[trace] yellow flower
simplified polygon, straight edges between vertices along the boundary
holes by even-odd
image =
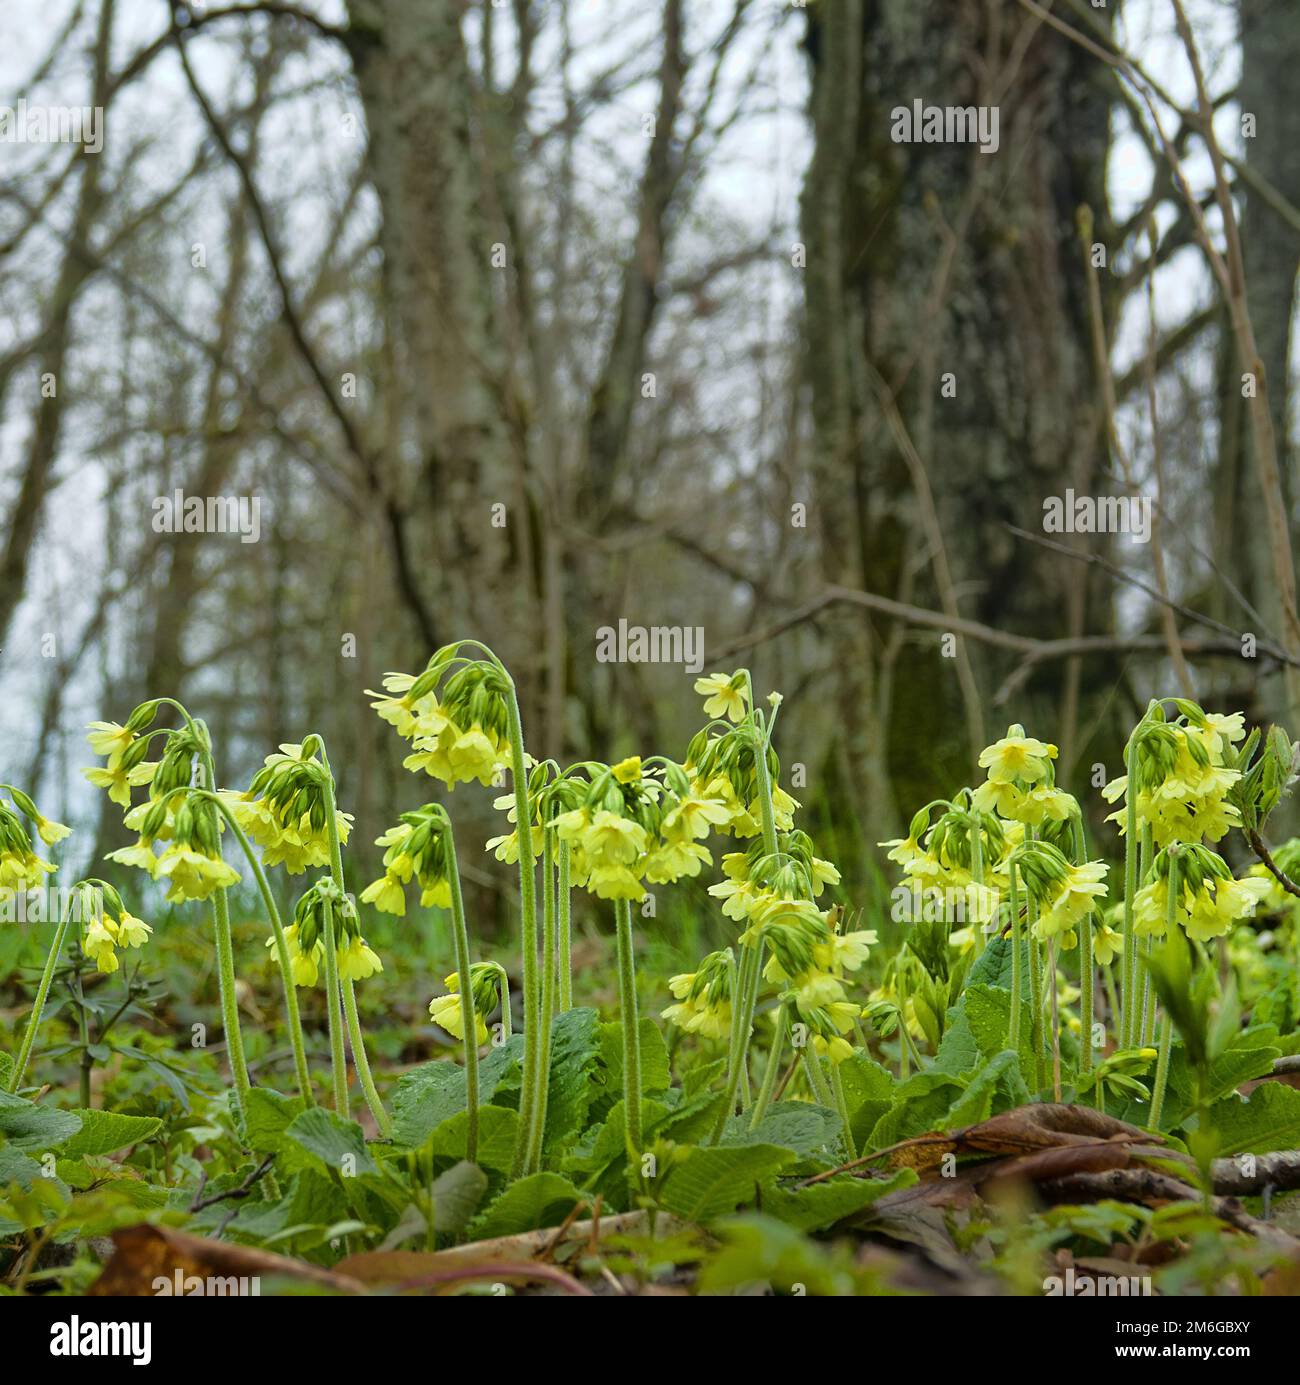
[[[117,849],[107,854],[105,859],[124,865],[143,870],[155,881],[159,875],[158,860],[146,839],[142,837],[134,845]]]
[[[622,784],[629,784],[640,780],[642,776],[642,762],[640,756],[632,756],[624,759],[611,767],[612,774],[615,780]]]
[[[109,975],[118,970],[119,964],[115,949],[116,940],[113,925],[102,916],[92,920],[84,930],[81,949],[94,960],[98,971]]]
[[[693,793],[678,800],[665,813],[659,829],[666,840],[702,839],[707,836],[711,826],[724,825],[733,814],[726,804],[716,799],[703,797]]]
[[[172,843],[158,861],[158,874],[166,876],[172,882],[166,898],[173,903],[188,900],[200,901],[208,899],[215,891],[238,883],[240,877],[236,871],[222,859],[211,856],[194,848]]]
[[[697,679],[693,690],[706,698],[704,708],[705,714],[711,718],[725,717],[735,723],[742,721],[747,712],[747,702],[743,676],[736,674],[730,675],[716,673]]]
[[[71,829],[63,824],[50,820],[38,814],[35,820],[38,834],[43,842],[47,845],[53,845],[67,837],[71,834]]]
[[[813,1034],[813,1045],[815,1050],[819,1055],[829,1057],[830,1061],[837,1066],[853,1056],[853,1047],[843,1038],[836,1034],[828,1039],[819,1034]]]
[[[712,860],[711,854],[705,846],[695,842],[665,842],[648,856],[645,865],[645,877],[653,883],[672,883],[681,878],[692,878],[699,875],[702,864],[710,864]]]
[[[94,787],[106,790],[111,801],[123,807],[129,807],[131,799],[130,790],[130,779],[128,773],[122,771],[110,762],[111,767],[87,767],[82,770],[83,775]]]
[[[294,985],[300,987],[313,987],[317,984],[320,964],[323,958],[324,943],[318,938],[310,954],[303,951],[300,944],[298,923],[285,928],[284,933],[289,955],[291,973]],[[275,948],[275,937],[266,939],[266,945],[269,950]]]
[[[588,879],[588,888],[601,899],[611,900],[615,899],[640,900],[645,896],[645,890],[638,878],[627,866],[614,864],[593,866]]]
[[[452,768],[458,779],[466,780],[477,779],[484,785],[490,785],[500,761],[498,746],[476,723],[469,729],[460,733],[451,744],[448,753]]]
[[[143,946],[153,930],[150,926],[124,909],[119,916],[116,930],[118,946],[139,948]]]
[[[1100,922],[1094,926],[1093,937],[1093,954],[1097,963],[1102,966],[1109,966],[1114,959],[1124,951],[1124,938],[1122,933],[1108,924]]]
[[[405,917],[405,896],[402,880],[389,872],[366,887],[360,895],[360,902],[374,906],[378,912],[391,914],[401,917]]]
[[[594,864],[629,866],[647,847],[647,835],[645,829],[639,824],[618,814],[603,809],[596,812],[589,827],[581,834],[581,845]]]
[[[362,980],[383,970],[382,961],[360,936],[352,936],[338,952],[338,967],[340,979]]]
[[[1251,917],[1259,903],[1267,894],[1267,883],[1254,877],[1240,880],[1216,880],[1213,896],[1204,890],[1194,897],[1185,926],[1188,937],[1200,941],[1227,935],[1233,923],[1239,919]]]
[[[1086,862],[1081,865],[1072,866],[1049,907],[1038,920],[1035,927],[1035,935],[1042,939],[1069,932],[1095,905],[1096,900],[1105,894],[1105,877],[1109,868],[1104,862]]]
[[[1048,774],[1048,761],[1057,757],[1057,747],[1024,735],[1022,728],[1012,727],[1007,736],[982,750],[978,762],[979,766],[988,770],[988,780],[1000,783],[1009,783],[1016,780],[1031,784],[1042,779]]]
[[[135,739],[135,734],[116,722],[97,721],[89,724],[87,740],[94,754],[108,759],[112,768],[123,753]]]
[[[459,988],[459,975],[454,973],[443,980],[451,992],[447,995],[434,998],[429,1004],[429,1015],[432,1020],[455,1038],[463,1041],[465,1037],[463,1008]],[[478,1044],[482,1045],[488,1041],[488,1030],[481,1012],[475,1009],[475,1031]]]

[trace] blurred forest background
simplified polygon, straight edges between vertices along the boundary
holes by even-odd
[[[1153,692],[1194,691],[1211,706],[1286,719],[1300,642],[1284,574],[1296,533],[1292,335],[1300,243],[1300,13],[1294,0],[642,0],[304,0],[300,4],[89,0],[7,0],[0,15],[0,101],[103,107],[105,147],[0,143],[0,773],[81,830],[65,847],[74,872],[124,840],[118,812],[80,780],[87,720],[124,717],[145,695],[177,694],[211,722],[228,784],[242,788],[267,751],[314,728],[327,738],[361,847],[430,792],[400,770],[400,746],[363,697],[388,669],[417,670],[437,643],[471,634],[492,643],[518,676],[531,750],[562,759],[656,750],[682,757],[701,708],[681,667],[597,662],[601,625],[703,626],[707,671],[749,663],[758,687],[783,690],[782,763],[803,765],[810,825],[857,903],[880,897],[879,851],[919,804],[970,780],[974,753],[1014,720],[1062,746],[1060,779],[1101,814],[1092,765],[1117,774],[1126,730]],[[154,532],[154,500],[175,492],[261,498],[261,539]],[[1043,500],[1075,493],[1151,498],[1153,537],[1043,533]],[[892,142],[890,111],[914,103],[998,107],[1000,147]],[[467,832],[481,918],[497,892],[496,862],[473,863],[472,834],[491,834],[489,796],[465,789],[449,805]]]

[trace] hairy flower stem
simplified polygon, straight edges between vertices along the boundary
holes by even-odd
[[[218,965],[219,993],[226,1043],[234,1084],[238,1118],[242,1120],[247,1110],[250,1085],[239,1018],[227,890],[223,887],[213,893],[210,901]],[[191,718],[184,708],[179,708],[200,745],[200,767],[203,780],[202,787],[215,793],[217,786],[216,771],[206,724]]]
[[[1053,1081],[1053,1100],[1058,1103],[1061,1101],[1061,1062],[1060,1039],[1059,995],[1056,979],[1056,943],[1054,939],[1047,947],[1047,983],[1050,989],[1052,1075]]]
[[[11,1073],[7,1089],[11,1093],[16,1092],[29,1060],[72,913],[72,899],[77,896],[74,890],[72,896],[65,902],[38,986],[24,1036]]]
[[[309,1106],[315,1104],[309,1068],[306,1059],[305,1044],[288,945],[279,910],[263,869],[247,837],[226,804],[213,793],[211,800],[226,822],[241,847],[256,881],[272,929],[275,952],[284,990],[288,1030],[294,1057],[297,1084],[301,1095]]]
[[[1134,1039],[1135,1044],[1150,1044],[1154,1029],[1154,1018],[1155,1000],[1149,968],[1142,967],[1142,995],[1139,1032]],[[1144,825],[1141,832],[1139,864],[1139,888],[1146,880],[1150,871],[1153,855],[1152,831],[1150,825]],[[1150,954],[1152,941],[1149,937],[1145,943],[1144,953]]]
[[[346,1012],[355,1068],[367,1103],[381,1133],[386,1137],[391,1133],[391,1123],[374,1084],[356,1005],[353,983],[349,977],[345,986],[340,986],[334,930],[331,925],[326,935],[327,984],[330,988],[329,1016],[332,1024],[337,1022],[336,1008],[340,992]],[[341,900],[346,896],[341,849],[337,823],[338,813],[334,780],[323,740],[318,737],[325,793],[325,810],[330,859],[331,875]],[[340,1062],[344,1107],[347,1105],[345,1064]],[[330,951],[334,951],[334,979],[329,981]],[[340,1052],[342,1047],[341,1031],[338,1036]],[[336,1099],[339,1090],[336,1076]]]
[[[743,1085],[748,1088],[747,1056],[763,963],[764,940],[761,933],[755,943],[743,946],[739,983],[740,1007],[734,1011],[727,1077],[727,1099],[721,1111],[712,1136],[712,1144],[720,1138],[727,1119],[735,1112],[737,1094]],[[775,857],[779,850],[772,794],[772,786],[767,761],[768,733],[759,734],[758,723],[755,718],[753,748],[761,830],[765,851],[769,857]],[[746,671],[750,707],[754,707],[752,680]]]
[[[1157,1132],[1162,1111],[1167,1081],[1172,1042],[1172,1024],[1170,1016],[1166,1011],[1161,1026],[1156,1074],[1154,1081],[1148,1125],[1148,1129]],[[1166,934],[1171,936],[1176,926],[1178,898],[1181,889],[1178,853],[1176,849],[1170,849],[1168,856],[1167,903],[1166,914]]]
[[[1091,908],[1080,919],[1079,942],[1080,1009],[1082,1035],[1079,1062],[1079,1074],[1091,1072],[1093,1052],[1094,996],[1094,964],[1092,918],[1093,912]],[[1086,841],[1081,814],[1076,813],[1072,822],[1072,842],[1076,866],[1086,862]]]
[[[773,1039],[763,1080],[751,1113],[749,1127],[751,1131],[757,1128],[773,1098],[779,1076],[780,1065],[789,1024],[790,1008],[788,1003],[783,1002],[778,1008]]]
[[[1026,888],[1027,925],[1029,936],[1031,1027],[1030,1039],[1034,1057],[1035,1082],[1038,1090],[1042,1090],[1046,1084],[1046,1070],[1044,1058],[1043,1014],[1044,996],[1044,952],[1034,931],[1036,920],[1036,903],[1032,890]]]
[[[563,1014],[573,1008],[571,943],[572,888],[571,883],[571,846],[569,842],[561,841],[558,852],[558,960],[559,1011]]]
[[[735,1043],[729,1068],[724,1101],[712,1131],[709,1143],[716,1144],[724,1130],[728,1119],[735,1113],[741,1075],[745,1065],[749,1037],[751,1033],[759,986],[761,967],[759,959],[761,937],[757,945],[745,945],[740,972],[739,987],[732,1002],[737,1007],[735,1037]]]
[[[971,818],[970,839],[971,873],[972,882],[977,886],[984,885],[984,874],[982,834],[978,813],[973,813]],[[985,921],[977,917],[975,931],[976,956],[982,955],[987,943],[987,937]],[[982,907],[977,905],[977,912],[982,913]]]
[[[391,1137],[391,1122],[384,1107],[373,1078],[358,1012],[353,978],[343,978],[341,988],[354,1064],[363,1094],[381,1135],[385,1138]]]
[[[323,931],[328,1038],[331,1057],[331,1084],[335,1111],[346,1118],[350,1115],[347,1085],[342,1023],[339,1007],[340,997],[333,903],[327,900],[323,904],[324,927]]]
[[[449,870],[448,881],[451,898],[451,915],[454,950],[460,988],[467,1117],[466,1138],[466,1160],[476,1162],[478,1142],[479,1112],[479,1058],[476,1009],[471,982],[471,956],[466,918],[454,840],[449,824],[446,829]],[[508,983],[502,971],[501,984],[504,1023],[509,1026]]]
[[[622,1025],[625,1123],[625,1139],[629,1160],[638,1165],[642,1150],[640,1033],[631,919],[631,907],[628,899],[615,900],[619,994]]]
[[[830,1110],[834,1108],[834,1098],[822,1067],[820,1058],[811,1042],[808,1042],[802,1052],[802,1060],[810,1087],[817,1102]]]
[[[534,1171],[541,1166],[549,1092],[550,1057],[557,1000],[557,907],[555,869],[556,847],[554,830],[548,826],[543,831],[542,878],[543,927],[542,931],[541,1024],[539,1040],[539,1073],[548,1075],[548,1080],[539,1082],[534,1104],[528,1151],[528,1168]]]
[[[1021,925],[1018,892],[1018,872],[1014,859],[1009,866],[1009,905],[1012,922],[1012,955],[1011,1000],[1007,1046],[1018,1053],[1021,1027],[1022,965],[1021,957],[1022,949]]]
[[[1124,938],[1121,1031],[1121,1048],[1133,1047],[1137,1034],[1137,1010],[1136,995],[1137,961],[1133,930],[1134,899],[1137,889],[1137,862],[1138,840],[1135,775],[1137,763],[1136,730],[1130,738],[1126,752],[1125,825],[1125,882],[1123,916],[1123,934]]]
[[[521,935],[524,1045],[518,1135],[512,1162],[511,1180],[532,1171],[529,1161],[535,1106],[542,1077],[540,1062],[540,990],[538,982],[538,928],[535,867],[532,846],[532,829],[522,725],[516,688],[503,669],[508,684],[507,709],[511,757],[511,769],[515,806],[521,902]]]

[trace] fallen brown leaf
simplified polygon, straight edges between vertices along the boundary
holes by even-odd
[[[364,1286],[355,1278],[265,1251],[193,1235],[165,1227],[139,1223],[113,1232],[114,1254],[87,1293],[96,1296],[155,1296],[159,1291],[157,1280],[166,1280],[175,1294],[178,1274],[182,1293],[187,1282],[238,1279],[289,1279],[312,1284],[326,1291],[342,1294],[364,1293]]]

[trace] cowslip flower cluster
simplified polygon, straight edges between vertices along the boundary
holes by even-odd
[[[912,818],[907,837],[877,843],[887,849],[887,858],[903,868],[902,899],[896,899],[896,916],[909,921],[945,919],[973,926],[953,936],[953,941],[973,947],[975,926],[984,927],[994,921],[1008,883],[1006,864],[1010,852],[1023,838],[1023,825],[1004,822],[993,813],[975,810],[970,792],[964,789],[953,802],[927,805]],[[938,805],[946,809],[932,826],[931,811]],[[982,880],[975,880],[977,850]]]
[[[1190,938],[1202,942],[1227,935],[1238,920],[1251,917],[1270,892],[1269,882],[1254,875],[1237,880],[1221,856],[1200,844],[1177,846],[1178,867],[1177,872],[1178,891],[1174,901],[1174,920]],[[1134,896],[1134,934],[1164,936],[1168,928],[1169,902],[1170,849],[1164,849],[1153,860],[1150,880]]]
[[[267,756],[245,792],[222,791],[220,795],[242,830],[261,848],[265,866],[283,865],[290,875],[300,874],[309,868],[322,868],[330,864],[329,799],[318,744],[311,737],[305,744],[283,743],[276,753]],[[347,843],[352,821],[351,815],[335,810],[335,826],[340,844]]]
[[[333,920],[339,975],[341,979],[362,980],[383,970],[382,961],[362,936],[358,912],[350,897],[342,894],[329,876],[318,880],[304,892],[296,904],[293,923],[284,930],[289,949],[293,980],[298,987],[317,986],[325,956],[324,930],[327,908]],[[274,947],[275,939],[267,939],[267,948]]]
[[[500,672],[487,661],[457,659],[457,645],[436,651],[422,674],[388,673],[382,680],[385,693],[368,692],[377,700],[370,705],[411,744],[414,752],[403,761],[405,768],[422,771],[452,787],[475,779],[484,786],[499,785],[511,762],[506,691]]]
[[[82,923],[81,946],[86,956],[93,960],[99,973],[112,974],[120,968],[119,953],[129,948],[141,948],[152,933],[151,927],[128,911],[114,887],[101,880],[84,881],[78,889],[82,902]]]
[[[810,1029],[816,1051],[838,1063],[851,1056],[852,1046],[842,1037],[862,1014],[862,1006],[848,1000],[845,988],[846,973],[859,971],[878,935],[869,929],[842,933],[838,931],[839,910],[820,910],[810,900],[779,900],[751,917],[751,925],[740,941],[755,944],[760,936],[772,950],[763,972],[765,980],[786,988],[782,998],[793,1004],[799,1018]]]
[[[12,806],[0,800],[0,901],[12,901],[18,893],[42,888],[46,876],[55,872],[57,867],[36,855],[29,835],[19,815],[24,815],[34,826],[40,839],[47,845],[52,845],[69,835],[70,829],[41,815],[32,801],[25,793],[9,786],[0,786],[5,788],[12,801]]]
[[[158,701],[141,704],[123,727],[115,723],[94,723],[88,738],[94,750],[109,757],[106,772],[119,773],[134,759],[136,773],[126,772],[132,786],[137,781],[149,784],[149,800],[129,808],[129,786],[126,794],[124,824],[139,834],[135,844],[109,852],[106,859],[144,871],[154,880],[167,880],[169,902],[201,901],[239,881],[239,875],[222,857],[221,836],[224,826],[205,790],[192,791],[196,760],[203,750],[194,727],[141,734],[156,714]],[[156,764],[142,760],[152,737],[165,736],[164,754]],[[161,855],[154,854],[157,841],[167,843]],[[122,803],[110,786],[110,800]]]
[[[982,812],[994,812],[1005,819],[1036,828],[1050,822],[1064,822],[1077,812],[1077,804],[1071,795],[1056,788],[1052,761],[1058,756],[1057,746],[1026,736],[1023,726],[1014,723],[1008,729],[1006,736],[984,749],[979,756],[978,765],[987,771],[987,780],[975,789],[972,796],[973,807]]]
[[[706,711],[715,706],[740,725],[720,729],[715,723],[701,730],[690,742],[684,767],[694,797],[720,804],[722,816],[713,824],[721,832],[741,838],[755,837],[762,831],[758,753],[748,710],[747,693],[734,685],[745,675],[713,675],[696,683],[696,691],[708,691]],[[769,742],[764,751],[774,820],[777,831],[791,831],[798,802],[779,785],[779,761]],[[726,679],[725,690],[717,681]]]
[[[1173,722],[1166,721],[1162,704],[1154,704],[1134,731],[1130,744],[1134,782],[1130,785],[1128,773],[1111,780],[1102,791],[1108,803],[1124,798],[1124,805],[1108,817],[1127,833],[1127,804],[1132,790],[1138,827],[1149,826],[1156,846],[1164,847],[1176,842],[1217,842],[1240,823],[1240,815],[1229,796],[1241,773],[1227,763],[1233,745],[1246,735],[1242,713],[1223,714],[1207,713],[1195,703],[1182,698],[1173,700],[1181,715]]]
[[[723,915],[737,922],[760,922],[782,907],[783,901],[820,898],[826,886],[840,883],[840,873],[834,864],[815,855],[811,839],[805,832],[795,830],[778,837],[779,851],[774,857],[765,852],[762,841],[756,839],[745,851],[725,853],[721,863],[725,879],[709,887],[710,896],[723,900]]]
[[[450,908],[452,900],[450,877],[454,868],[451,856],[450,826],[444,810],[437,804],[428,804],[415,811],[401,814],[400,821],[376,839],[376,844],[385,848],[383,859],[384,874],[365,888],[360,895],[361,902],[372,905],[379,912],[405,917],[407,887],[413,879],[420,886],[420,907]]]
[[[146,702],[136,709],[125,725],[107,721],[89,723],[87,739],[92,751],[106,760],[104,765],[83,768],[82,774],[92,786],[104,790],[111,801],[123,808],[130,808],[132,789],[152,783],[159,763],[146,760],[151,737],[142,734],[156,715],[157,702]]]
[[[481,1046],[488,1041],[489,1035],[486,1020],[499,1003],[502,974],[500,967],[496,963],[480,962],[470,966],[470,984],[473,1001],[476,1041]],[[461,995],[461,978],[457,971],[443,978],[448,994],[433,999],[429,1005],[429,1017],[454,1038],[463,1041],[465,1037],[464,1013]]]
[[[1067,950],[1077,946],[1076,928],[1081,920],[1095,909],[1106,893],[1105,879],[1110,867],[1102,861],[1070,862],[1060,849],[1048,841],[1027,841],[1015,850],[1012,861],[1026,889],[1032,896],[1039,909],[1033,932],[1040,941],[1058,937]]]
[[[730,948],[706,955],[695,972],[676,975],[669,979],[669,989],[678,1002],[661,1011],[662,1017],[686,1032],[712,1039],[725,1039],[729,1035],[732,1021],[735,973],[736,966],[734,952]]]
[[[697,875],[703,865],[711,863],[712,855],[699,839],[727,817],[724,805],[697,792],[682,767],[663,759],[658,776],[635,755],[612,766],[584,765],[590,781],[579,804],[555,816],[552,825],[559,840],[571,845],[573,882],[600,898],[636,901],[645,897],[645,881],[662,884]]]

